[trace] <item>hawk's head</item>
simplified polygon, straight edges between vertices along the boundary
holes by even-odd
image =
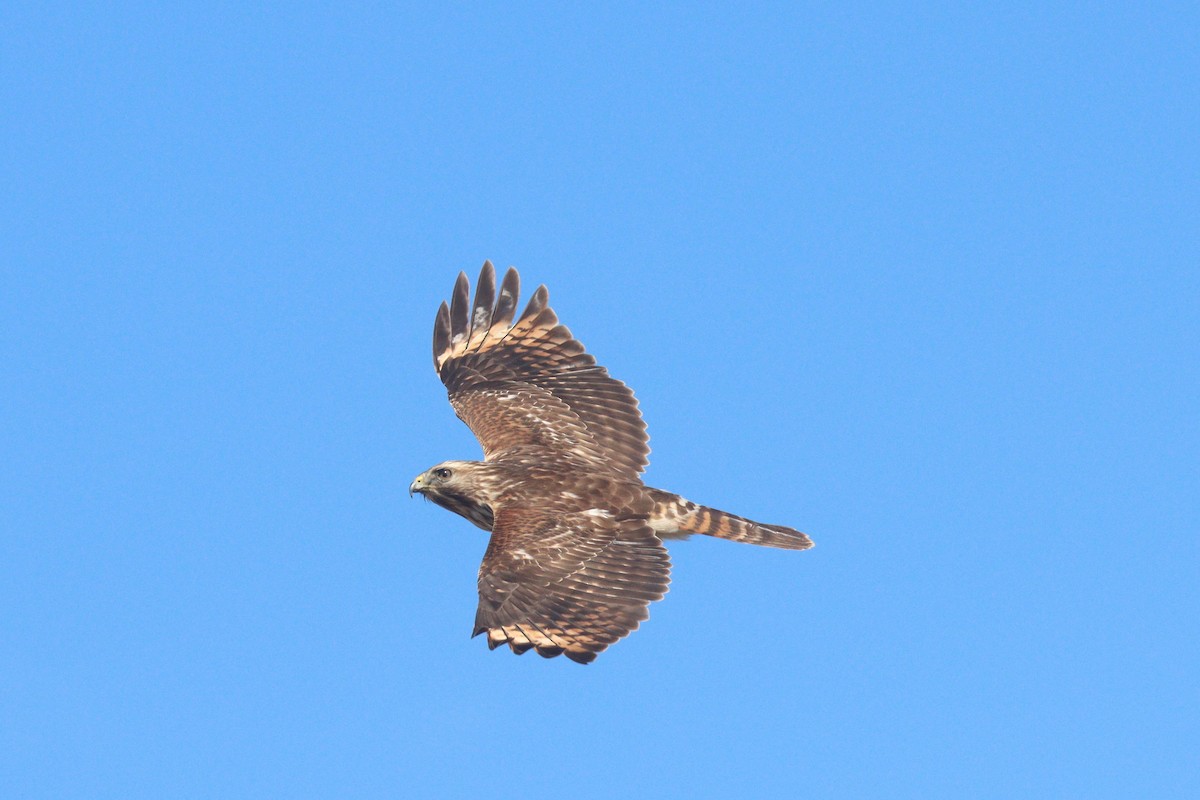
[[[479,462],[447,461],[433,467],[417,476],[409,486],[410,495],[418,493],[437,504],[463,516],[481,528],[491,531],[493,522],[493,512],[489,502],[496,488],[494,480],[489,480],[485,464]]]

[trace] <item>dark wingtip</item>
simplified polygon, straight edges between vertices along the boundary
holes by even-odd
[[[519,274],[515,268],[509,267],[504,276],[501,284],[495,308],[492,317],[492,326],[502,325],[506,326],[511,323],[519,296],[520,288]]]
[[[450,330],[450,312],[447,304],[444,300],[440,305],[435,320],[433,343],[433,353],[435,369],[438,365],[438,358],[449,348],[451,335]]]
[[[466,336],[469,332],[469,281],[464,271],[460,272],[456,280],[452,294],[450,306],[451,338],[460,335]]]
[[[490,261],[485,261],[478,278],[475,289],[475,298],[469,323],[471,337],[473,338],[488,330],[491,326],[493,307],[495,300],[495,273]]]
[[[520,319],[523,321],[534,317],[547,307],[548,303],[548,288],[542,283],[537,289],[531,297],[529,302],[522,314]]]
[[[485,260],[482,266],[479,274],[479,278],[477,282],[477,297],[478,295],[478,286],[486,284],[494,286],[495,282],[495,270],[491,260]]]

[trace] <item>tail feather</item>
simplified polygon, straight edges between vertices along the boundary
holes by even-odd
[[[652,489],[655,505],[649,522],[660,534],[668,538],[683,537],[697,533],[740,542],[785,549],[804,550],[813,547],[813,542],[806,534],[786,526],[764,524],[716,509],[694,503],[676,495]]]

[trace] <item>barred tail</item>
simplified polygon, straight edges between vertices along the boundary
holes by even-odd
[[[763,524],[732,514],[691,502],[676,495],[658,490],[650,490],[656,505],[650,519],[651,526],[665,538],[684,537],[696,533],[746,543],[793,550],[804,550],[813,547],[813,542],[806,534],[785,526]]]

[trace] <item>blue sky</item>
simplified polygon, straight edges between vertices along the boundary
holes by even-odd
[[[6,797],[653,796],[847,797],[1182,797],[1200,794],[1197,622],[1200,364],[1200,72],[1194,3],[1141,7],[786,4],[745,7],[614,4],[595,10],[392,7],[6,3],[0,14],[0,528],[0,777]],[[732,511],[809,531],[818,547],[799,554],[698,539],[672,546],[674,585],[640,630],[588,667],[495,651],[469,639],[483,532],[404,491],[412,476],[444,458],[477,458],[478,445],[454,416],[429,363],[433,314],[461,268],[473,276],[485,258],[520,268],[527,290],[546,282],[559,317],[640,398],[653,441],[647,482]]]

